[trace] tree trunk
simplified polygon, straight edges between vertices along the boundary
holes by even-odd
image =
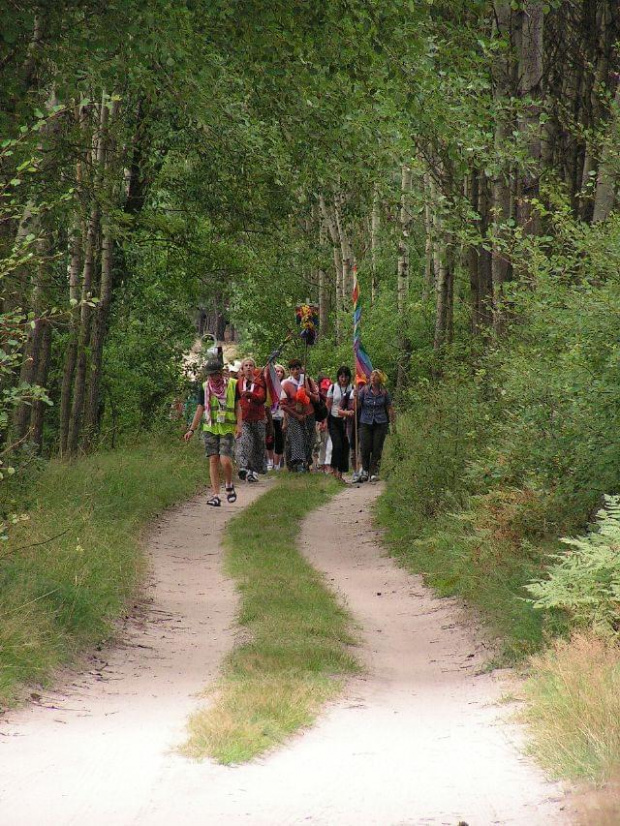
[[[114,241],[109,217],[103,216],[101,224],[101,267],[99,300],[94,310],[94,316],[91,330],[89,383],[84,415],[84,432],[82,446],[84,450],[88,450],[99,432],[101,400],[100,395],[104,345],[108,330],[108,322],[113,293],[113,265]],[[111,159],[113,144],[109,128],[114,125],[118,108],[118,102],[114,100],[110,110],[107,133],[103,136],[104,146],[99,161],[102,165],[101,176],[107,190],[108,200],[114,203],[114,188]],[[223,339],[223,330],[219,330],[217,340]]]
[[[92,313],[91,304],[95,289],[94,279],[97,242],[100,232],[101,215],[99,204],[99,198],[103,189],[102,183],[105,179],[107,145],[109,140],[107,129],[109,113],[105,92],[99,107],[99,114],[92,153],[93,167],[92,196],[93,200],[86,232],[84,247],[84,263],[82,275],[80,316],[80,326],[78,338],[73,395],[67,448],[70,455],[76,454],[80,440],[85,407],[88,374]]]
[[[323,215],[324,225],[327,231],[332,244],[334,261],[335,277],[335,299],[334,303],[335,313],[335,323],[336,339],[339,344],[341,338],[341,333],[340,314],[343,309],[342,298],[343,290],[342,286],[343,278],[343,265],[340,246],[340,240],[335,218],[333,214],[327,205],[322,194],[319,200],[322,217]]]
[[[503,297],[504,284],[511,278],[512,273],[505,249],[505,242],[508,234],[507,223],[511,216],[511,197],[510,172],[504,159],[496,172],[492,187],[493,223],[493,240],[491,262],[493,327],[496,333],[500,333],[504,325]],[[496,33],[505,43],[497,62],[493,97],[496,111],[496,125],[494,141],[497,158],[503,158],[513,129],[512,117],[509,112],[510,99],[514,90],[514,71],[515,67],[513,25],[513,16],[510,0],[502,0],[495,3],[495,17]]]
[[[342,211],[343,198],[341,194],[337,194],[334,199],[334,213],[337,230],[340,243],[342,266],[342,291],[341,304],[343,311],[347,311],[352,291],[353,275],[353,268],[356,264],[349,236],[346,228]]]
[[[425,202],[424,209],[425,231],[425,271],[422,295],[424,301],[428,300],[434,289],[434,245],[433,238],[434,234],[432,205],[433,201],[433,186],[430,173],[428,171],[424,173],[424,180]]]
[[[446,344],[450,342],[452,335],[453,289],[453,275],[451,263],[451,257],[448,244],[442,240],[436,244],[435,263],[436,307],[434,346],[435,353],[440,352]]]
[[[615,205],[616,189],[618,178],[617,151],[615,145],[614,136],[617,131],[620,118],[620,84],[618,84],[614,98],[611,121],[607,136],[605,140],[598,172],[592,222],[597,223],[606,219]]]
[[[409,288],[409,239],[411,224],[411,215],[408,201],[412,186],[412,171],[409,165],[403,163],[401,171],[401,196],[400,219],[400,235],[398,247],[397,280],[397,309],[401,316],[405,311]]]
[[[60,455],[63,456],[67,453],[72,403],[72,392],[77,353],[77,341],[79,328],[80,314],[79,304],[80,296],[79,280],[82,263],[79,233],[79,221],[77,217],[69,241],[70,256],[68,269],[69,297],[71,307],[70,328],[70,335],[65,353],[62,382],[59,421],[60,441],[59,445]]]
[[[84,414],[84,430],[82,444],[83,450],[88,450],[92,444],[99,430],[100,418],[100,399],[101,377],[103,365],[103,351],[105,338],[107,333],[108,319],[112,296],[113,254],[113,243],[109,221],[106,221],[102,228],[101,255],[101,281],[99,301],[95,309],[91,331],[90,350],[90,368],[88,390],[86,398]]]
[[[375,185],[373,195],[373,201],[371,218],[370,235],[371,259],[371,306],[374,306],[378,295],[378,282],[377,253],[379,238],[380,217],[379,210],[379,198],[378,189]]]
[[[46,387],[48,378],[51,356],[52,332],[52,326],[48,320],[43,320],[40,338],[40,346],[36,373],[34,378],[37,385],[41,387]],[[31,426],[31,438],[39,453],[43,449],[43,429],[45,413],[47,405],[39,399],[33,402],[30,426]]]
[[[544,3],[539,0],[524,0],[521,31],[520,92],[521,99],[526,101],[523,107],[519,124],[522,140],[527,149],[527,164],[521,179],[521,190],[517,208],[517,219],[524,235],[540,235],[540,217],[532,202],[539,197],[540,166],[542,154],[542,146],[540,132],[540,124],[543,66]]]
[[[88,353],[88,347],[90,338],[91,312],[90,302],[92,297],[92,280],[95,261],[96,243],[99,220],[99,209],[96,203],[92,209],[90,219],[88,223],[86,240],[84,246],[84,264],[82,276],[81,301],[78,338],[77,339],[72,402],[67,443],[67,451],[69,455],[75,455],[77,451],[81,432],[87,375]]]

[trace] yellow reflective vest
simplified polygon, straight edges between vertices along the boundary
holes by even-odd
[[[216,435],[234,434],[236,430],[236,408],[235,403],[237,380],[232,378],[228,380],[225,401],[222,405],[217,397],[211,395],[210,402],[210,417],[208,405],[209,400],[208,381],[204,382],[203,386],[205,397],[205,411],[203,417],[203,431],[207,431]]]

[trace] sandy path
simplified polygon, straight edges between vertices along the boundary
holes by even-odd
[[[165,520],[151,544],[154,561],[153,604],[142,623],[133,623],[126,646],[106,654],[100,672],[81,676],[63,696],[46,696],[43,704],[15,714],[0,726],[0,824],[36,826],[40,824],[203,824],[210,826],[279,826],[308,823],[329,826],[417,826],[423,824],[485,826],[493,824],[567,824],[561,788],[548,783],[522,759],[512,742],[518,733],[497,722],[502,712],[494,703],[506,687],[495,677],[475,674],[480,658],[470,631],[459,623],[457,608],[449,602],[434,600],[419,583],[383,556],[368,520],[368,506],[378,490],[368,485],[346,490],[307,520],[303,532],[313,539],[303,550],[345,598],[364,630],[360,653],[369,669],[364,677],[351,681],[344,699],[330,707],[316,726],[274,754],[246,767],[232,768],[188,762],[169,750],[182,739],[185,718],[197,705],[196,693],[212,678],[222,657],[233,643],[234,592],[219,571],[218,540],[226,515],[242,505],[211,511],[200,498]],[[243,488],[244,500],[258,492]]]

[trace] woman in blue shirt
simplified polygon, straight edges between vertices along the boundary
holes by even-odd
[[[394,422],[394,410],[390,394],[384,386],[385,378],[384,374],[378,370],[373,370],[370,376],[370,384],[362,388],[359,393],[358,404],[360,411],[359,433],[362,468],[359,481],[377,481],[385,437],[389,430],[389,424]]]

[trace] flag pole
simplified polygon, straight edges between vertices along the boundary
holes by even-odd
[[[357,378],[357,372],[354,389],[354,446],[355,472],[359,474],[360,470],[358,466],[358,459],[359,455],[358,442],[359,438],[358,431],[358,400],[357,395],[358,391]]]
[[[359,474],[358,462],[359,452],[358,417],[357,413],[358,409],[357,359],[356,346],[357,329],[359,321],[356,317],[356,313],[358,300],[357,271],[357,265],[353,264],[354,285],[353,296],[353,328],[354,372],[354,424],[353,428],[354,432],[354,460],[355,472]]]

